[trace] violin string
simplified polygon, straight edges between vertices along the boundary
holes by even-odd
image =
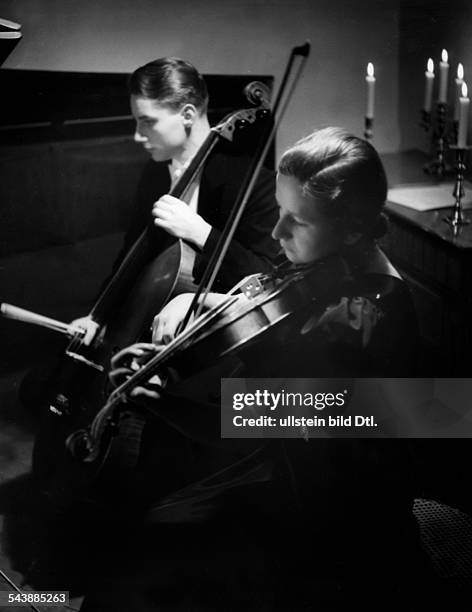
[[[110,302],[115,303],[117,287],[122,283],[130,269],[133,270],[133,262],[140,259],[140,251],[147,240],[150,231],[155,226],[150,222],[133,244],[126,254],[113,276],[99,297],[89,314],[91,318],[98,322],[100,327],[102,327]],[[171,190],[169,194],[178,198],[184,195],[186,191],[194,180],[210,153],[216,145],[221,136],[217,130],[212,128],[204,142],[191,161],[189,165]]]
[[[228,299],[222,302],[215,307],[194,320],[158,354],[150,359],[146,364],[112,392],[109,399],[112,401],[117,400],[121,401],[126,394],[142,382],[146,382],[164,360],[171,356],[173,352],[181,348],[182,344],[189,340],[206,326],[213,319],[219,315],[225,310],[236,303],[239,297],[234,294],[245,283],[244,279],[232,288],[228,294]],[[295,272],[292,277],[285,278],[278,287],[272,290],[267,294],[257,296],[259,305],[262,299],[267,301],[273,295],[279,293],[286,284],[292,282],[297,275]],[[242,308],[247,309],[247,304],[244,304]]]
[[[110,413],[116,405],[124,405],[127,398],[126,394],[130,389],[134,389],[141,382],[147,382],[152,372],[158,368],[162,359],[162,352],[150,361],[111,394],[107,403],[99,412],[94,419],[85,436],[87,443],[88,452],[87,461],[94,461],[97,457],[100,449],[98,444],[106,427],[108,422],[113,421],[114,412],[110,417]],[[231,312],[233,321],[247,314],[248,308],[253,310],[254,301],[260,306],[280,294],[286,286],[296,281],[302,274],[298,271],[294,271],[291,275],[286,277],[269,291],[258,295],[245,302],[238,302],[241,307],[239,313]],[[231,300],[227,300],[192,323],[192,329],[187,328],[182,335],[188,339],[192,333],[196,333],[204,328],[206,323],[240,299],[233,295]],[[182,337],[175,339],[171,347],[174,351],[180,348]],[[200,335],[198,339],[203,339],[211,330],[207,330]],[[232,293],[244,282],[244,280],[232,289]],[[165,350],[167,358],[168,346]]]
[[[156,371],[163,360],[178,349],[186,340],[191,338],[191,335],[197,333],[216,316],[238,301],[238,297],[230,294],[226,300],[213,309],[194,321],[181,335],[176,338],[160,353],[147,362],[142,368],[131,376],[111,393],[105,406],[100,409],[89,427],[89,432],[87,436],[87,443],[89,451],[88,460],[94,460],[95,456],[99,449],[93,446],[94,442],[100,440],[103,431],[109,418],[109,414],[114,406],[125,403],[127,398],[128,393],[142,383],[146,383],[154,372]],[[232,289],[235,290],[238,286]]]
[[[215,317],[226,309],[237,300],[236,296],[231,295],[229,300],[223,302],[216,307],[195,320],[178,336],[172,341],[158,354],[150,359],[140,370],[136,372],[121,385],[114,390],[110,397],[111,400],[115,396],[120,399],[129,391],[133,389],[142,382],[146,382],[150,376],[168,356],[181,347],[183,343],[201,330],[208,321]]]

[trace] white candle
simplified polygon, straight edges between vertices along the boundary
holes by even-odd
[[[442,103],[447,103],[448,76],[449,69],[448,58],[448,54],[445,48],[442,51],[441,61],[439,64],[439,96],[438,101]]]
[[[467,86],[465,82],[462,85],[462,94],[459,100],[459,118],[458,133],[457,146],[460,148],[466,148],[467,144],[467,136],[468,120],[470,100],[468,96]]]
[[[372,119],[374,118],[375,89],[375,80],[373,63],[369,62],[367,68],[367,74],[365,78],[367,86],[367,100],[366,117]]]
[[[435,75],[434,74],[434,65],[433,60],[429,57],[427,64],[427,69],[425,73],[425,88],[424,105],[423,107],[425,112],[430,112],[432,106],[433,88]]]
[[[454,113],[454,120],[457,121],[459,120],[459,112],[460,108],[459,99],[461,97],[461,93],[463,81],[464,73],[463,66],[460,62],[457,67],[457,76],[455,80],[456,86],[456,93]]]

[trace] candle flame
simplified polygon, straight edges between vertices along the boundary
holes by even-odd
[[[468,90],[467,86],[465,82],[462,83],[461,94],[463,98],[467,98],[468,94]]]
[[[446,49],[443,49],[442,51],[441,58],[443,62],[447,63],[448,59],[448,53]]]
[[[464,69],[462,63],[458,63],[457,70],[457,78],[462,80],[464,76]]]
[[[432,59],[433,58],[429,58],[427,64],[427,71],[431,73],[434,73],[434,63]]]
[[[369,62],[367,66],[367,75],[371,77],[374,76],[374,68],[373,63]]]

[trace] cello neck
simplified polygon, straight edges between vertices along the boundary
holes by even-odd
[[[111,314],[120,304],[127,295],[146,264],[161,251],[176,240],[162,230],[162,240],[156,240],[155,229],[151,221],[132,246],[91,310],[90,315],[99,325],[105,324]],[[184,199],[190,187],[196,178],[206,160],[220,138],[220,134],[212,128],[208,135],[189,165],[169,194],[180,199]]]

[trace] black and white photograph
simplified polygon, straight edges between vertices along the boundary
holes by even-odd
[[[470,610],[472,599],[472,91],[472,3],[463,0],[0,0],[0,569],[0,611],[71,612],[311,612],[367,610],[401,612]]]

